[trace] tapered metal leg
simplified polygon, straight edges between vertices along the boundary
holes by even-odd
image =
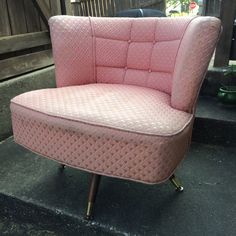
[[[91,219],[93,211],[93,207],[96,199],[96,197],[98,190],[101,177],[101,175],[93,174],[91,176],[90,191],[89,189],[88,203],[86,215],[86,219],[89,220]]]
[[[175,175],[172,175],[169,180],[170,180],[173,185],[174,185],[176,189],[177,190],[175,191],[182,192],[184,189],[180,182],[176,177]]]

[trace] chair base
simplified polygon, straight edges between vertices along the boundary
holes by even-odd
[[[86,214],[85,218],[88,220],[91,220],[92,218],[93,213],[93,209],[97,194],[100,182],[101,176],[102,175],[92,174],[91,177],[90,189],[89,191],[88,202]]]
[[[184,188],[181,184],[178,178],[175,178],[177,177],[173,174],[169,179],[176,189],[177,192],[183,192]]]
[[[89,188],[88,203],[85,218],[87,220],[91,220],[93,217],[93,211],[94,205],[98,191],[101,178],[101,175],[95,174],[91,174],[90,189]],[[183,192],[184,189],[180,182],[178,178],[173,174],[169,179],[170,181],[174,186],[177,192]],[[62,172],[65,168],[65,165],[61,164],[60,169]]]

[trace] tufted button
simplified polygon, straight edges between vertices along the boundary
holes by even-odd
[[[127,70],[128,69],[126,65],[125,70]]]
[[[155,42],[157,41],[153,40],[153,44],[157,43]]]
[[[132,41],[130,40],[128,40],[129,45]]]
[[[150,69],[147,71],[150,73],[153,71]]]

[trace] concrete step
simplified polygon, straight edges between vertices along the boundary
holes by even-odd
[[[228,146],[236,146],[236,106],[229,105],[225,105],[219,102],[216,97],[206,96],[200,96],[197,106],[196,115],[193,132],[193,141],[208,144]]]
[[[13,142],[12,137],[0,144],[0,157],[1,161],[0,176],[0,215],[8,218],[12,216],[21,220],[37,226],[41,225],[43,229],[48,231],[55,229],[55,235],[159,235],[165,236],[174,235],[188,236],[211,235],[231,236],[236,235],[235,223],[236,219],[236,177],[235,173],[236,159],[236,147],[222,147],[193,143],[186,159],[178,169],[177,174],[182,180],[185,189],[183,193],[179,194],[174,191],[173,187],[169,182],[153,186],[105,177],[102,180],[96,203],[94,220],[88,223],[83,217],[85,212],[89,177],[87,173],[67,167],[62,173],[59,169],[59,165],[55,162],[48,160],[26,150]],[[58,234],[56,229],[61,230]]]

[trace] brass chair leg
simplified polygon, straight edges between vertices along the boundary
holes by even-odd
[[[93,174],[91,176],[90,191],[89,189],[88,204],[86,214],[86,219],[89,220],[92,218],[93,208],[96,198],[96,197],[98,190],[101,177],[101,175]]]
[[[176,191],[181,192],[183,192],[184,189],[180,182],[176,177],[174,174],[169,178],[169,179],[176,189]]]

